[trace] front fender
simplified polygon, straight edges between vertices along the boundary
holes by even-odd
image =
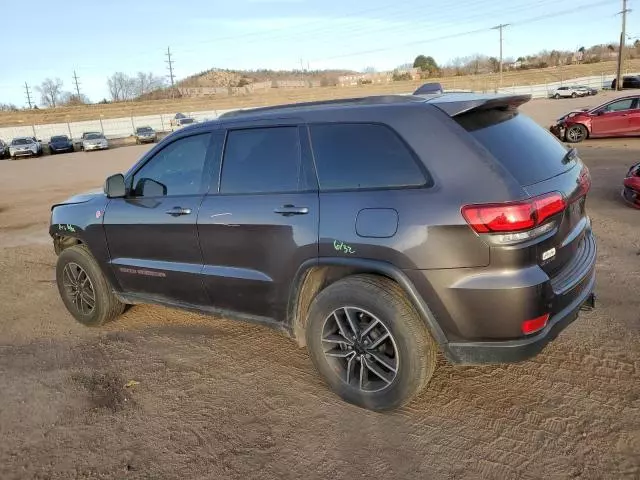
[[[52,208],[49,232],[53,240],[56,253],[58,253],[67,246],[80,243],[86,247],[98,263],[103,273],[114,288],[119,291],[119,285],[109,266],[110,255],[103,226],[103,217],[108,201],[106,196],[100,195],[74,203],[55,204]]]

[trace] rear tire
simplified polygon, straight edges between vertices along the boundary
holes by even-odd
[[[588,130],[584,125],[580,124],[576,124],[568,128],[565,134],[565,138],[567,142],[572,143],[578,143],[584,140],[588,137]]]
[[[67,309],[77,321],[87,326],[93,327],[100,326],[114,319],[123,313],[125,305],[117,299],[109,283],[103,274],[94,258],[84,246],[77,245],[63,250],[59,255],[56,267],[56,277],[58,288],[61,298]]]
[[[306,340],[311,359],[332,390],[349,403],[373,410],[388,410],[402,406],[420,392],[432,377],[436,364],[437,345],[429,333],[425,324],[397,284],[389,279],[372,275],[357,275],[340,280],[320,292],[311,304],[306,327]]]
[[[552,97],[555,99],[559,99],[560,97],[561,96],[557,93]]]

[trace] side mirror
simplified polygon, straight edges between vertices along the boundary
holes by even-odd
[[[116,174],[107,178],[104,185],[104,192],[108,198],[123,198],[126,194],[126,189],[124,177],[122,174]]]
[[[163,184],[152,179],[147,178],[143,178],[138,181],[136,188],[136,191],[144,197],[155,197],[166,196],[167,192],[167,187]]]

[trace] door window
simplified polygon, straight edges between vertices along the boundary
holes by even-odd
[[[206,157],[212,133],[206,133],[179,139],[163,148],[134,175],[133,182],[133,195],[146,197],[155,196],[169,196],[198,194],[201,189],[202,179]]]
[[[298,128],[294,126],[281,127],[257,128],[228,131],[226,142],[220,184],[220,194],[277,193],[296,192],[304,189],[305,180],[302,169]]]

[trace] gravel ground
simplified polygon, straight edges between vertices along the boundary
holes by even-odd
[[[592,171],[593,185],[588,205],[599,244],[598,309],[583,315],[536,358],[519,364],[481,367],[452,367],[443,358],[428,388],[406,408],[382,415],[345,404],[329,392],[313,369],[305,350],[297,348],[293,341],[265,328],[151,306],[134,306],[119,320],[102,329],[88,329],[74,322],[59,299],[54,279],[55,258],[47,233],[49,206],[73,193],[98,186],[108,174],[128,168],[147,147],[130,147],[88,154],[80,153],[12,162],[0,162],[0,426],[0,479],[116,478],[372,478],[603,478],[640,478],[640,212],[623,206],[618,193],[627,166],[640,158],[640,139],[588,141],[578,149]],[[544,125],[569,108],[599,103],[599,99],[531,102],[523,109]],[[140,383],[124,388],[131,379]]]

